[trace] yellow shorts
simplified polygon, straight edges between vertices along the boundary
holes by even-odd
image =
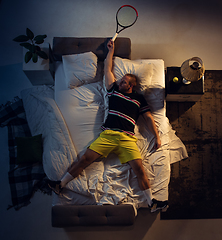
[[[116,154],[119,158],[121,163],[125,163],[136,159],[141,159],[141,155],[137,146],[136,141],[137,143],[137,139],[135,136],[129,135],[123,132],[121,132],[110,130],[104,130],[100,135],[88,148],[96,152],[101,155],[103,155],[100,157],[106,157],[112,152]]]

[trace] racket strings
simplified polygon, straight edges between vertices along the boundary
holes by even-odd
[[[121,9],[120,9],[117,15],[117,20],[120,26],[121,25],[122,27],[126,27],[131,25],[136,21],[137,17],[137,15],[134,9],[129,7],[125,7]]]

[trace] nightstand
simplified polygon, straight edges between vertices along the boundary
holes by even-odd
[[[182,82],[183,78],[181,75],[180,71],[180,67],[167,67],[166,77],[165,82],[166,80],[166,101],[173,101],[184,102],[189,101],[194,102],[198,101],[200,97],[204,94],[204,77],[198,81],[190,83],[191,84],[185,84]],[[173,80],[174,77],[176,77],[180,80],[176,83],[174,83]]]
[[[37,63],[33,63],[33,61],[31,60],[27,63],[23,62],[23,70],[26,75],[32,84],[33,85],[54,85],[53,73],[52,68],[52,64],[51,64],[49,59],[46,60],[39,57]],[[44,47],[42,48],[48,55],[49,51],[49,44],[47,47],[47,44],[45,48]],[[23,60],[27,50],[25,49],[23,49]]]

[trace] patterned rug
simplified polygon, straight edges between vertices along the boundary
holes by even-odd
[[[166,213],[161,213],[161,219],[203,219],[222,218],[222,70],[209,70],[205,72],[205,92],[198,102],[167,102],[167,115],[172,125],[173,129],[177,131],[177,135],[182,140],[186,147],[190,158],[171,165],[171,181],[169,187],[169,203],[170,207]]]

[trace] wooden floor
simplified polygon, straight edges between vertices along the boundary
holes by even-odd
[[[189,158],[178,163],[171,165],[171,180],[169,188],[169,201],[170,207],[167,212],[161,214],[161,219],[191,219],[222,218],[222,71],[208,71],[205,72],[205,93],[197,103],[189,102],[167,102],[167,115],[174,129],[187,148]]]

